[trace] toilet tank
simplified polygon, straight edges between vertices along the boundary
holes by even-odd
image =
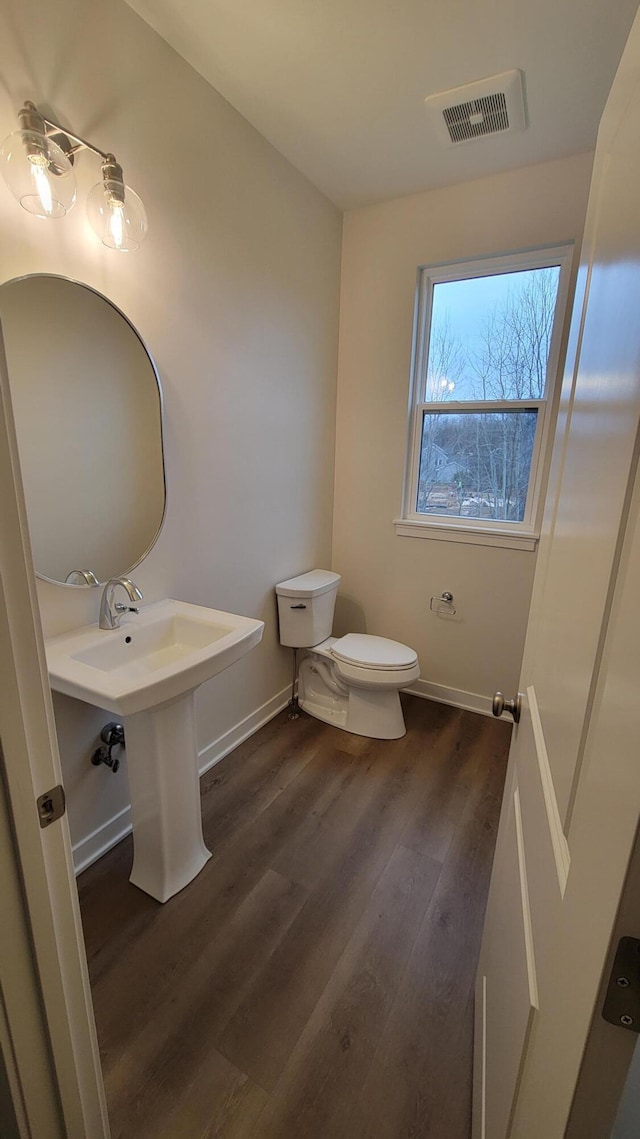
[[[276,585],[281,645],[295,647],[313,647],[331,635],[337,590],[341,579],[339,574],[324,570],[314,570],[282,582]]]

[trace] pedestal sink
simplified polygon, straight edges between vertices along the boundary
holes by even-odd
[[[95,624],[46,640],[46,652],[51,686],[55,690],[117,714],[124,722],[134,843],[134,860],[130,881],[162,903],[169,899],[197,875],[211,855],[203,842],[194,711],[195,688],[236,662],[262,640],[263,621],[169,599],[142,607],[139,614],[124,617],[118,630],[102,630]]]

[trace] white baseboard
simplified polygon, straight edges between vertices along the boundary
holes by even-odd
[[[74,868],[76,876],[94,862],[131,832],[130,806],[128,805],[109,820],[83,839],[73,845]]]
[[[201,776],[286,707],[290,698],[290,685],[269,700],[199,752],[198,759]],[[89,835],[75,843],[73,847],[74,868],[77,875],[98,859],[130,833],[132,829],[130,814],[130,807],[128,805]]]
[[[286,707],[289,702],[291,693],[291,685],[287,687],[246,717],[236,725],[199,752],[199,770],[202,775],[253,734]]]
[[[419,678],[412,686],[404,691],[414,696],[439,702],[487,716],[492,716],[492,697],[485,696],[433,683]],[[502,719],[509,720],[508,716],[503,713]]]

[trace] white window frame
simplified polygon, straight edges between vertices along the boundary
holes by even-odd
[[[478,260],[421,266],[418,271],[411,371],[407,456],[403,495],[403,515],[394,522],[397,535],[535,550],[539,534],[543,493],[546,480],[553,414],[557,401],[558,380],[574,247],[572,242],[558,246],[537,248],[506,255],[490,256]],[[551,267],[560,266],[557,296],[547,367],[544,397],[540,400],[470,401],[422,401],[429,349],[433,291],[436,284],[507,273]],[[536,430],[524,519],[520,522],[430,515],[416,512],[423,419],[424,412],[500,411],[537,408]]]

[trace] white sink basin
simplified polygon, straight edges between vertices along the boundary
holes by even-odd
[[[103,630],[95,624],[46,640],[46,653],[52,689],[107,710],[123,717],[134,844],[134,860],[130,881],[162,903],[186,886],[201,871],[211,855],[203,840],[200,800],[194,702],[196,688],[240,659],[262,640],[264,622],[170,599],[144,606],[139,614],[124,616],[119,629]]]
[[[261,621],[174,600],[165,600],[142,607],[139,614],[124,616],[119,629],[102,630],[95,624],[46,640],[46,653],[51,686],[57,691],[125,716],[159,705],[195,688],[238,660],[261,641],[264,625]]]

